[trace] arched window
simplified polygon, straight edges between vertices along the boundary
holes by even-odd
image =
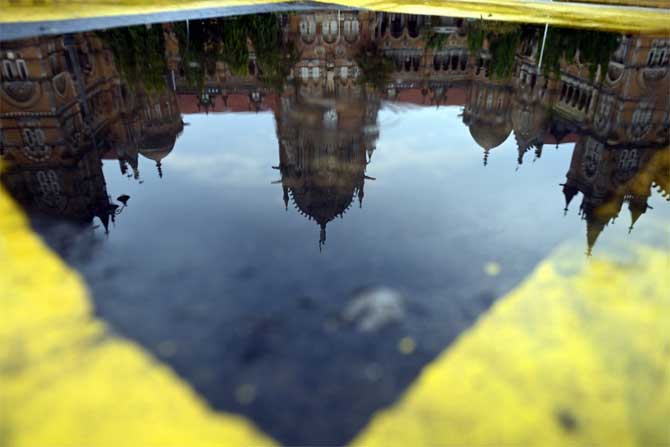
[[[45,137],[44,132],[41,128],[31,129],[22,129],[22,132],[25,145],[33,147],[37,146],[41,146],[45,144]]]
[[[594,126],[597,131],[601,133],[605,133],[609,130],[610,122],[610,117],[613,100],[612,98],[607,96],[603,96],[600,101],[594,117]]]
[[[307,42],[311,42],[315,38],[316,32],[316,22],[313,20],[307,19],[300,22],[300,33],[303,40]]]
[[[628,150],[626,149],[621,151],[617,165],[617,169],[624,170],[633,169],[637,167],[638,161],[638,153],[636,149],[632,149]]]
[[[582,161],[582,174],[588,179],[592,179],[598,173],[602,156],[603,148],[603,144],[589,137],[586,142],[586,146]]]
[[[630,136],[636,139],[640,139],[651,129],[653,114],[653,106],[648,103],[640,103],[634,111],[632,117],[632,123],[629,129]]]
[[[649,67],[653,67],[655,65],[656,59],[656,53],[654,48],[653,48],[649,51],[648,56],[647,64]]]
[[[27,80],[29,76],[28,73],[28,69],[26,64],[24,60],[19,58],[16,62],[19,76],[19,79],[23,80]]]
[[[13,81],[18,79],[18,71],[16,66],[13,60],[2,60],[2,71],[3,79],[7,81]]]

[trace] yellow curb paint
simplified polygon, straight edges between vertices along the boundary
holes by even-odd
[[[464,17],[543,24],[605,29],[615,31],[643,31],[668,32],[670,20],[670,3],[666,0],[646,0],[645,5],[664,7],[659,9],[645,8],[621,8],[622,0],[603,0],[612,4],[596,4],[537,0],[411,0],[399,2],[384,0],[316,0],[324,3],[382,11]],[[151,1],[137,0],[75,0],[71,1],[51,0],[0,0],[0,23],[47,21],[158,13],[201,9],[206,8],[258,5],[276,3],[281,0],[155,0]],[[634,1],[627,1],[630,6],[642,6]]]
[[[667,242],[664,247],[637,246],[631,259],[624,262],[601,258],[585,260],[582,249],[562,248],[540,264],[534,273],[520,286],[502,299],[453,345],[424,370],[402,398],[393,406],[377,413],[354,442],[354,446],[526,446],[535,445],[670,446],[670,278],[670,255]],[[661,230],[667,235],[669,226],[666,221]]]
[[[111,334],[105,324],[93,316],[87,290],[78,275],[70,269],[35,236],[19,209],[0,186],[0,445],[7,447],[85,446],[89,447],[208,446],[266,446],[275,443],[241,417],[214,412],[173,372],[153,359],[135,344]]]
[[[653,7],[658,8],[670,8],[670,0],[578,0],[583,3],[604,4],[626,6]]]
[[[401,1],[377,0],[336,0],[335,3],[346,6],[390,12],[475,18],[490,20],[507,21],[584,28],[590,28],[613,31],[627,31],[670,32],[670,9],[621,8],[620,6],[554,2],[539,0],[405,0]],[[329,0],[316,0],[329,3]]]
[[[0,0],[0,23],[33,22],[92,18],[173,12],[213,8],[260,5],[279,3],[285,0],[148,0],[73,0],[69,1],[57,0]]]

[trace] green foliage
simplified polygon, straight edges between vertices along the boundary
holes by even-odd
[[[249,32],[248,36],[256,52],[257,64],[260,70],[259,79],[265,84],[281,93],[292,68],[299,61],[299,54],[293,43],[283,44],[281,37],[281,29],[276,15],[267,15],[254,15],[242,17],[246,19],[245,28]]]
[[[164,90],[166,86],[165,76],[167,71],[165,60],[165,52],[164,37],[162,27],[158,26],[147,27],[143,25],[106,30],[96,33],[110,48],[114,54],[115,64],[121,76],[128,84],[132,90],[140,84],[147,92],[159,92]]]
[[[485,32],[481,28],[472,26],[468,32],[467,37],[468,47],[471,52],[476,53],[482,49],[485,36]]]
[[[188,28],[185,22],[175,24],[173,28],[178,39],[180,51],[181,63],[187,83],[190,87],[202,90],[206,73],[213,74],[215,70],[217,60],[221,58],[220,31],[222,27],[222,20],[218,19],[211,20],[196,20],[189,22]]]
[[[425,43],[425,48],[430,49],[437,51],[441,50],[446,44],[449,36],[445,33],[439,33],[429,28],[423,30],[422,34],[422,38]]]
[[[489,48],[491,55],[491,70],[494,77],[498,79],[507,79],[512,75],[514,64],[516,51],[524,31],[520,25],[510,22],[488,21],[481,20],[470,25],[467,38],[469,50],[474,53],[479,52],[483,47],[485,39],[489,41]]]
[[[248,42],[252,44],[256,57],[256,62],[259,69],[259,79],[268,86],[281,91],[293,65],[298,61],[298,53],[292,45],[283,45],[281,38],[281,30],[276,14],[261,14],[222,19],[198,20],[190,22],[188,35],[184,23],[175,28],[180,42],[181,56],[186,78],[192,87],[202,89],[205,73],[214,74],[217,61],[223,61],[234,75],[243,76],[248,75],[250,58]]]
[[[388,84],[392,73],[394,69],[393,61],[380,53],[376,47],[371,47],[356,56],[355,61],[359,67],[361,72],[360,78],[360,82],[380,92],[384,90]]]
[[[512,75],[515,59],[516,50],[519,44],[521,36],[521,32],[519,29],[505,34],[498,35],[491,39],[491,45],[490,49],[492,56],[492,63],[491,70],[494,77],[498,79],[509,79]]]
[[[547,74],[551,73],[555,75],[559,73],[562,60],[569,64],[573,62],[578,49],[580,62],[588,65],[591,78],[595,77],[598,67],[605,71],[612,55],[619,45],[619,38],[616,34],[598,31],[560,28],[550,27],[547,36],[543,58],[543,71]]]

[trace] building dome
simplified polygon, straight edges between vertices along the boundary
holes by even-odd
[[[355,185],[351,184],[351,188],[325,187],[321,185],[312,185],[308,186],[304,185],[300,187],[290,189],[293,200],[296,206],[302,214],[309,218],[314,220],[320,225],[324,225],[336,218],[343,215],[351,205],[356,191]]]
[[[484,122],[474,122],[469,127],[470,134],[480,147],[487,151],[501,145],[508,137],[511,131],[505,123],[495,124],[491,124]]]
[[[154,161],[159,162],[171,152],[175,145],[177,134],[167,134],[149,135],[142,139],[140,145],[139,153],[145,157]]]
[[[139,153],[146,158],[155,161],[159,176],[162,178],[163,174],[161,161],[170,154],[174,147],[177,138],[183,128],[183,124],[180,120],[177,128],[172,126],[159,132],[155,131],[148,133],[141,139],[139,146]]]

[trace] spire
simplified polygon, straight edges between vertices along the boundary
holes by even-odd
[[[156,161],[156,165],[159,177],[160,178],[164,177],[163,176],[162,165],[161,161]]]
[[[521,145],[518,145],[518,155],[517,162],[518,166],[523,164],[523,159],[527,151],[528,151],[530,147],[531,146],[519,144]]]
[[[282,186],[283,190],[283,200],[285,205],[285,209],[286,211],[288,210],[288,206],[289,198],[288,190],[287,186],[284,185]]]
[[[593,248],[595,244],[598,237],[604,228],[605,225],[601,223],[592,221],[587,221],[587,246],[588,244],[587,251],[587,256],[591,256]]]
[[[105,234],[109,233],[108,229],[109,225],[110,217],[114,217],[115,213],[119,206],[109,202],[109,196],[104,202],[100,202],[94,209],[93,214],[94,216],[99,218],[105,230]]]
[[[124,175],[126,175],[128,169],[126,161],[121,158],[118,159],[121,174]]]
[[[484,150],[484,154],[483,163],[484,166],[487,166],[488,162],[488,160],[490,149],[489,150],[488,148]]]
[[[358,190],[358,196],[359,204],[359,208],[362,208],[362,203],[364,196],[364,182],[365,181],[361,180],[361,184]]]
[[[319,248],[320,253],[322,249],[322,247],[326,241],[326,223],[322,223],[321,225],[320,223],[320,231]]]
[[[641,215],[646,212],[647,208],[649,208],[645,199],[642,203],[642,201],[636,200],[634,199],[629,202],[629,209],[631,216],[631,223],[628,230],[629,235],[632,232],[634,225]]]
[[[565,203],[564,214],[567,214],[568,208],[571,201],[574,197],[579,191],[578,188],[567,183],[560,185],[563,186],[563,193],[565,197]]]

